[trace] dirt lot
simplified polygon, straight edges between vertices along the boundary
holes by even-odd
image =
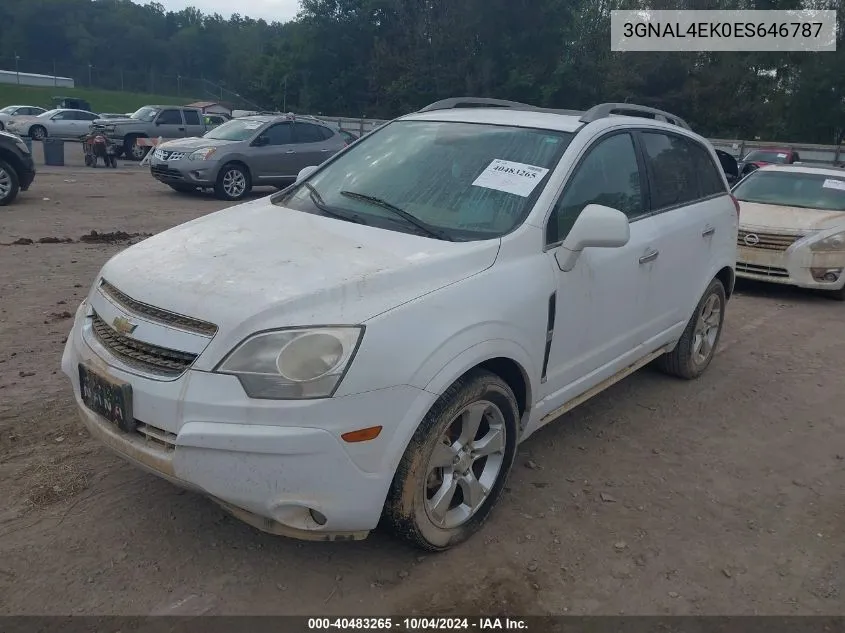
[[[224,206],[211,198],[185,197],[153,182],[145,169],[129,163],[116,170],[82,168],[76,148],[67,148],[76,167],[42,168],[31,191],[0,213],[0,593],[0,613],[53,614],[365,614],[430,613],[497,614],[845,614],[845,541],[842,537],[845,478],[845,306],[809,293],[743,284],[731,305],[720,351],[707,376],[695,383],[676,382],[646,369],[543,430],[523,446],[505,498],[479,536],[451,553],[423,557],[379,532],[359,544],[310,544],[266,536],[232,519],[211,502],[134,469],[92,441],[77,421],[67,382],[58,366],[73,310],[106,259],[127,245],[80,242],[80,237],[94,232],[154,233]],[[71,238],[70,243],[37,243],[40,238]],[[22,238],[33,239],[32,245],[10,244]]]

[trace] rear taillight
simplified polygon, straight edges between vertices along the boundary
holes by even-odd
[[[740,203],[738,199],[733,195],[731,193],[731,198],[733,202],[738,219],[740,215]]]

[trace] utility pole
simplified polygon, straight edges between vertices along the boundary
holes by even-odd
[[[14,55],[15,61],[15,68],[17,84],[19,85],[20,84],[19,63],[20,58],[15,51]]]
[[[92,85],[92,70],[93,66],[89,61],[88,66],[88,79],[89,79],[88,83],[89,89]]]
[[[56,61],[54,58],[53,63],[53,71],[54,83],[54,87],[57,87],[57,68]]]
[[[287,112],[287,108],[286,104],[287,100],[288,76],[287,73],[284,78],[284,90],[283,103],[283,107],[282,111],[286,113]]]

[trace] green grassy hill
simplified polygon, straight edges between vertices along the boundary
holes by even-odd
[[[38,87],[13,84],[0,84],[0,108],[10,105],[30,105],[48,108],[54,107],[52,98],[56,96],[81,98],[87,100],[95,112],[124,113],[130,113],[145,105],[155,104],[166,105],[183,105],[198,100],[193,98],[180,98],[148,94],[87,89],[54,87]]]

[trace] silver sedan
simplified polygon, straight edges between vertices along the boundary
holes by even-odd
[[[12,117],[6,125],[7,130],[21,137],[29,137],[35,140],[42,140],[47,137],[69,139],[76,139],[84,135],[89,131],[91,122],[98,118],[98,114],[82,110],[68,109],[55,109],[43,113],[37,116]]]

